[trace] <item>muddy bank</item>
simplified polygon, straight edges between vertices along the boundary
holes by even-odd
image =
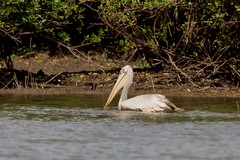
[[[141,88],[136,86],[132,86],[129,92],[130,96],[152,93],[157,93],[162,94],[168,96],[175,96],[196,97],[234,97],[239,98],[240,96],[240,90],[236,88],[210,88],[212,87],[206,88],[201,88],[201,89],[189,86],[176,86],[161,88],[156,87],[154,88]],[[2,89],[0,90],[0,94],[26,95],[51,95],[72,94],[102,94],[108,96],[113,86],[111,85],[108,87],[104,87],[97,89],[93,90],[90,86],[54,86],[43,88],[37,87],[39,88],[27,88],[7,89]]]
[[[103,64],[111,61],[110,60],[106,60],[104,56],[98,58],[101,64],[105,69],[100,68],[95,65],[87,63],[81,60],[70,56],[56,57],[50,57],[45,53],[42,54],[31,55],[27,56],[14,58],[15,70],[11,71],[0,69],[1,74],[6,76],[8,73],[10,78],[3,79],[1,76],[1,83],[0,94],[26,94],[37,95],[60,94],[109,94],[119,74],[120,67],[116,66],[114,69]],[[153,69],[145,68],[139,68],[139,62],[130,62],[128,63],[134,67],[134,81],[130,91],[130,95],[137,95],[151,93],[159,93],[168,96],[179,96],[202,97],[240,97],[240,89],[235,85],[223,78],[209,79],[195,79],[194,81],[190,81],[185,77],[174,71],[170,70],[165,70],[157,71]],[[13,79],[11,76],[12,73]]]

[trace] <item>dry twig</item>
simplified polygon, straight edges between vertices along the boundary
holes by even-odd
[[[1,91],[8,87],[8,86],[15,78],[14,76],[1,90]]]
[[[54,79],[61,74],[63,73],[60,72],[58,73],[51,78],[51,79],[41,85],[43,86],[49,83],[50,82]]]
[[[238,110],[239,113],[240,109],[238,102],[237,100],[236,102]]]
[[[195,86],[200,87],[198,88],[202,88],[200,86],[193,82],[190,76],[189,76],[178,67],[175,63],[170,55],[169,53],[168,55],[169,50],[167,53],[169,60],[169,61],[176,70],[186,77],[189,81],[191,83]]]

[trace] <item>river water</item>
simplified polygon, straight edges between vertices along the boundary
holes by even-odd
[[[240,115],[237,103],[240,105],[240,99],[232,98],[201,98],[179,97],[168,97],[178,106],[186,110],[184,113],[153,114],[127,111],[117,111],[117,107],[111,107],[107,110],[103,110],[102,107],[107,97],[106,95],[64,95],[32,96],[0,95],[0,160],[72,160],[109,159],[119,160],[134,159],[155,159],[174,160],[178,159],[187,160],[201,159],[232,160],[240,160]],[[110,106],[117,106],[117,99]]]

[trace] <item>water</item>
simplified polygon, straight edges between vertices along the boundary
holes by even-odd
[[[107,97],[102,95],[65,95],[43,96],[14,96],[0,95],[0,160],[61,160],[110,159],[153,159],[176,160],[174,159],[190,160],[197,159],[236,160],[240,159],[239,149],[240,143],[240,114],[236,102],[240,103],[240,99],[228,98],[195,98],[169,97],[176,104],[187,111],[183,113],[152,114],[137,112],[118,112],[115,106],[108,110],[103,110],[102,107]],[[116,106],[118,102],[114,101],[111,105]]]

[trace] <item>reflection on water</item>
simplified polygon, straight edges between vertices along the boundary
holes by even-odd
[[[228,98],[195,98],[169,97],[173,102],[180,107],[187,111],[183,113],[171,113],[167,114],[134,112],[128,111],[117,111],[117,107],[112,107],[107,110],[101,109],[107,96],[99,95],[77,95],[31,96],[4,96],[0,95],[0,159],[22,159],[26,160],[35,159],[67,159],[71,160],[80,159],[182,159],[240,159],[239,150],[240,142],[238,138],[240,135],[240,114],[236,102],[240,102],[240,99]],[[116,106],[118,102],[114,101],[112,106]]]

